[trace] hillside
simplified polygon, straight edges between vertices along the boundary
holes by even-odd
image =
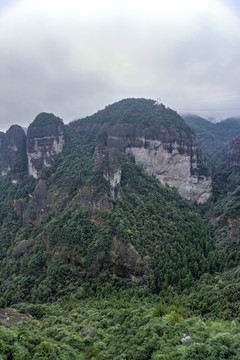
[[[127,284],[139,283],[156,292],[163,290],[172,285],[180,290],[188,286],[204,272],[209,271],[208,257],[214,246],[208,230],[198,213],[197,208],[179,195],[176,189],[164,186],[157,180],[158,176],[139,163],[138,151],[147,151],[142,160],[147,161],[147,153],[153,163],[152,153],[164,152],[168,158],[167,170],[172,166],[177,170],[178,164],[171,165],[171,159],[181,159],[180,167],[184,160],[189,168],[189,179],[200,177],[199,187],[209,175],[204,156],[200,149],[196,149],[196,141],[192,132],[176,113],[145,99],[128,99],[112,105],[89,118],[77,121],[65,127],[59,118],[49,113],[49,124],[47,114],[40,114],[29,127],[27,137],[28,173],[34,176],[27,176],[25,167],[19,168],[16,164],[6,176],[2,177],[0,185],[2,197],[1,231],[2,261],[0,269],[2,277],[1,291],[4,301],[8,304],[25,300],[32,301],[45,301],[67,293],[69,286],[91,288],[102,282],[100,274],[107,272],[107,278],[113,276]],[[19,182],[12,182],[12,174],[18,173]],[[11,236],[5,231],[11,227]],[[120,116],[122,107],[126,111]],[[63,151],[59,151],[59,145],[63,146]],[[191,147],[195,147],[196,159],[193,151]]]
[[[139,99],[125,99],[107,107],[92,116],[73,122],[70,126],[82,136],[91,136],[92,139],[98,140],[108,148],[127,153],[137,165],[141,166],[146,173],[155,177],[163,184],[167,184],[172,187],[176,187],[181,195],[190,200],[202,203],[206,202],[211,196],[211,172],[207,164],[205,155],[197,143],[194,133],[185,123],[177,113],[161,104],[157,105],[153,100]]]
[[[239,225],[240,204],[239,197],[240,175],[239,150],[240,152],[240,136],[238,136],[229,142],[221,152],[216,154],[211,161],[214,163],[213,174],[213,193],[214,205],[209,213],[210,220],[215,229],[215,239],[221,246],[226,247],[226,246],[235,247],[236,254],[238,253],[239,235]]]
[[[75,121],[67,126],[56,115],[43,113],[36,117],[22,138],[21,157],[13,142],[14,156],[7,172],[0,176],[0,314],[2,321],[0,328],[0,356],[7,359],[148,359],[201,359],[202,353],[206,359],[237,359],[239,352],[239,323],[238,314],[240,300],[238,294],[240,253],[235,241],[225,246],[218,236],[223,228],[216,225],[223,214],[222,207],[215,222],[214,218],[219,205],[231,193],[238,190],[238,186],[223,191],[224,173],[217,175],[217,171],[236,168],[238,142],[227,148],[228,157],[223,154],[224,169],[219,156],[219,168],[215,168],[212,176],[203,151],[199,148],[194,133],[174,111],[147,99],[126,99],[105,108],[92,116]],[[186,332],[192,340],[184,345],[179,342]],[[0,147],[0,152],[10,145],[5,133],[4,147]],[[212,185],[215,204],[211,207]],[[207,214],[212,220],[208,224]]]
[[[182,117],[185,121],[196,133],[197,138],[200,146],[204,149],[204,151],[210,155],[219,151],[223,149],[228,142],[235,137],[240,134],[240,118],[229,118],[215,124],[209,121],[198,116],[188,114],[190,115],[182,115]]]
[[[141,98],[136,99],[134,98],[128,98],[107,106],[102,110],[91,116],[85,117],[87,118],[76,120],[69,125],[75,128],[80,127],[91,126],[95,124],[102,124],[107,123],[111,125],[125,123],[138,126],[142,128],[160,126],[163,128],[171,128],[180,131],[184,131],[190,135],[193,133],[190,127],[188,127],[181,117],[174,110],[167,108],[162,104],[158,105],[154,100]]]
[[[240,120],[237,118],[230,118],[216,124],[210,122],[194,115],[187,115],[183,118],[195,131],[200,144],[208,154],[208,159],[212,169],[212,182],[213,188],[212,199],[214,202],[207,213],[211,224],[213,228],[215,241],[221,248],[231,247],[236,258],[238,253],[239,233],[239,222],[240,206],[239,197],[240,175],[239,169],[240,163],[240,137],[235,135],[240,134]]]
[[[156,180],[146,174],[125,156],[113,152],[109,152],[107,163],[93,171],[93,150],[83,143],[73,150],[74,143],[69,142],[64,152],[64,156],[51,170],[47,168],[39,182],[31,178],[25,178],[19,185],[12,184],[8,178],[2,178],[1,183],[2,203],[1,210],[1,244],[2,248],[1,273],[1,294],[7,303],[23,301],[46,301],[68,293],[68,287],[75,289],[81,286],[87,290],[95,289],[98,283],[103,287],[101,273],[110,281],[113,275],[116,283],[122,278],[128,287],[136,281],[154,291],[166,289],[169,285],[173,285],[180,290],[189,285],[204,272],[209,270],[207,258],[214,247],[208,231],[193,205],[179,195],[176,190],[165,187]],[[121,169],[121,182],[117,185],[115,198],[111,197],[111,187],[103,175],[110,163]],[[77,173],[81,168],[83,173]],[[7,232],[11,227],[11,234]],[[63,176],[59,176],[64,171]]]

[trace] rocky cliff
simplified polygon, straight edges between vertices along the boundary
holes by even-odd
[[[155,105],[153,101],[142,99],[128,99],[117,103],[120,107],[124,106],[123,115],[118,108],[117,110],[110,107],[82,121],[75,122],[73,125],[82,136],[86,136],[90,134],[96,138],[97,143],[102,142],[109,149],[113,149],[128,154],[136,164],[142,167],[146,173],[155,177],[163,184],[167,184],[178,189],[181,195],[190,200],[203,203],[209,199],[211,195],[211,173],[206,164],[206,158],[202,150],[198,147],[196,139],[194,134],[176,113],[162,105]],[[111,174],[111,181],[115,183],[115,179],[119,179],[120,173],[118,169],[116,174]]]
[[[190,200],[203,203],[211,197],[211,173],[207,166],[204,153],[198,146],[194,133],[176,112],[162,105],[157,105],[153,100],[139,99],[126,99],[107,107],[94,115],[70,124],[70,128],[77,132],[80,136],[95,144],[95,168],[99,168],[99,164],[108,161],[108,167],[102,166],[104,179],[108,184],[111,197],[120,197],[119,186],[121,179],[121,168],[116,164],[112,151],[125,153],[148,174],[156,178],[163,184],[167,184],[178,189],[180,194]],[[0,133],[0,170],[2,175],[6,174],[11,168],[16,159],[27,152],[28,164],[28,175],[38,178],[43,168],[51,166],[62,151],[66,140],[66,128],[61,119],[52,114],[40,113],[29,127],[27,133],[27,146],[24,131],[18,126],[12,127],[6,134]]]
[[[44,167],[48,167],[52,165],[57,157],[62,151],[65,141],[65,132],[64,125],[61,119],[57,117],[52,114],[43,113],[38,115],[31,125],[29,127],[27,133],[27,145],[28,167],[28,171],[30,176],[37,178]]]
[[[234,166],[239,166],[240,164],[240,136],[237,136],[237,137],[230,141],[227,146],[226,149],[227,166],[229,167]]]
[[[26,136],[23,129],[17,125],[12,125],[6,133],[0,133],[0,176],[5,176],[13,167],[19,160],[23,159],[26,155]]]

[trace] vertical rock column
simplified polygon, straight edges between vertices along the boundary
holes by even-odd
[[[48,167],[52,165],[57,157],[62,151],[65,143],[65,136],[64,125],[61,119],[52,114],[40,113],[36,118],[30,126],[29,126],[27,134],[27,145],[28,167],[28,171],[30,175],[37,179],[44,167]]]
[[[24,130],[18,125],[12,125],[6,133],[0,133],[0,176],[5,176],[13,167],[17,162],[23,159],[26,155],[26,136]]]

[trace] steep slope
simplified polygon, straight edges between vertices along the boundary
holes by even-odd
[[[27,144],[28,166],[28,170],[29,174],[35,178],[39,176],[44,167],[48,167],[52,165],[58,155],[62,152],[65,141],[64,130],[65,127],[61,119],[53,115],[54,114],[40,113],[36,118],[30,125],[27,132]]]
[[[240,222],[239,224],[240,208],[240,199],[239,195],[240,191],[240,135],[229,142],[225,147],[222,152],[216,154],[215,165],[213,171],[213,193],[214,203],[210,212],[211,222],[215,228],[215,238],[217,242],[223,246],[228,246],[233,248],[233,252],[235,252],[235,257],[238,252],[238,244],[240,240],[239,235]]]
[[[5,133],[0,133],[0,176],[5,176],[19,161],[23,160],[26,156],[26,136],[23,129],[17,125],[12,125],[9,130]],[[13,181],[17,181],[17,179],[13,179]]]
[[[56,159],[53,166],[44,168],[38,180],[27,176],[18,184],[12,184],[8,175],[1,179],[0,235],[1,253],[0,268],[2,301],[7,304],[25,301],[39,302],[52,300],[83,288],[86,293],[94,292],[98,287],[111,286],[119,288],[140,286],[154,292],[164,291],[171,285],[178,291],[188,287],[203,273],[211,270],[208,259],[214,248],[208,229],[197,212],[195,206],[180,196],[176,190],[162,185],[157,180],[143,172],[126,154],[104,146],[101,136],[96,139],[91,132],[84,136],[69,128],[68,141],[65,145],[61,156]],[[218,255],[212,261],[214,269],[219,267]]]
[[[0,180],[0,321],[0,358],[23,359],[125,359],[236,359],[240,353],[239,342],[239,266],[240,259],[238,229],[231,225],[231,216],[225,211],[233,211],[233,219],[238,221],[239,176],[239,138],[229,144],[214,167],[213,180],[215,205],[209,202],[200,206],[182,197],[174,186],[163,185],[159,172],[160,163],[165,176],[170,167],[174,178],[173,168],[180,172],[179,160],[187,173],[186,184],[195,176],[200,185],[210,178],[204,155],[197,146],[192,131],[175,112],[162,106],[156,106],[153,101],[128,99],[110,106],[91,117],[76,122],[67,127],[52,114],[40,114],[29,128],[28,139],[30,166],[27,166],[26,146],[24,160],[20,157]],[[199,212],[206,213],[206,208],[211,214],[212,226],[208,226]],[[6,134],[0,134],[0,148],[4,142]],[[179,341],[184,338],[188,335],[186,344]],[[219,208],[218,215],[216,208],[220,204],[226,208]],[[28,176],[32,167],[34,176]],[[5,308],[10,305],[18,309]],[[235,238],[228,234],[235,232]],[[231,240],[229,245],[225,237]]]
[[[141,166],[147,174],[154,176],[163,184],[167,184],[171,186],[176,187],[181,195],[188,199],[202,203],[209,199],[211,195],[211,173],[206,164],[206,159],[204,154],[197,144],[194,134],[177,113],[163,105],[157,105],[153,100],[139,99],[126,99],[109,106],[90,117],[76,121],[69,126],[76,129],[81,136],[90,135],[110,149],[114,149],[128,154],[136,164]]]
[[[163,184],[167,184],[178,189],[180,194],[190,200],[205,203],[211,196],[211,172],[207,165],[204,153],[198,146],[193,132],[173,110],[157,104],[153,100],[139,99],[125,99],[106,108],[90,117],[71,123],[70,128],[75,130],[83,137],[90,138],[95,147],[95,158],[103,156],[97,153],[104,147],[126,153],[136,164],[141,166],[146,173],[157,178]],[[25,133],[20,127],[22,134],[18,137],[22,147],[18,150],[18,147],[9,145],[15,152],[14,158],[7,150],[6,140],[13,129],[9,130],[6,135],[4,133],[0,134],[0,150],[2,175],[6,175],[10,171],[15,158],[19,159],[28,158],[28,174],[35,178],[39,177],[43,169],[54,164],[63,150],[64,145],[68,139],[67,135],[69,128],[63,124],[61,119],[52,114],[43,113],[38,115],[28,129],[27,134],[27,146]],[[120,181],[115,179],[110,181]]]
[[[210,155],[222,150],[227,143],[237,135],[240,134],[240,118],[229,118],[222,121],[218,123],[214,124],[207,120],[195,115],[187,114],[189,115],[181,115],[185,121],[196,133],[199,145],[204,149],[204,151]]]

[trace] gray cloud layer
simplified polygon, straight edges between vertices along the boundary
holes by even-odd
[[[237,9],[232,2],[212,0],[181,0],[150,0],[146,2],[119,0],[60,1],[52,0],[16,0],[1,3],[0,8],[0,54],[1,58],[0,77],[0,130],[5,130],[14,122],[26,127],[40,111],[53,112],[67,122],[75,118],[91,114],[106,105],[126,97],[134,97],[161,98],[166,105],[175,109],[202,109],[202,111],[191,111],[204,116],[215,116],[219,118],[240,114],[240,110],[232,111],[206,111],[206,109],[238,109],[240,90],[239,86],[240,70],[240,22]]]

